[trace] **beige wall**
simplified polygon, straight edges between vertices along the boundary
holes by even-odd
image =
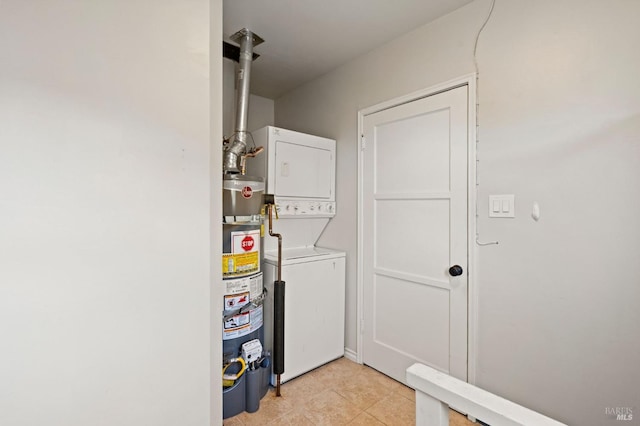
[[[210,168],[210,227],[209,231],[210,239],[210,273],[210,332],[212,337],[210,341],[210,425],[217,425],[222,424],[223,403],[222,398],[222,380],[220,368],[222,364],[222,340],[215,337],[223,334],[214,332],[222,329],[222,317],[218,313],[222,312],[224,308],[223,300],[224,292],[220,283],[222,275],[222,264],[214,259],[222,259],[222,234],[221,229],[222,207],[221,199],[222,187],[222,151],[220,147],[221,138],[224,133],[223,112],[224,89],[223,59],[219,53],[219,47],[222,43],[222,24],[223,7],[222,0],[210,0],[210,46],[210,59],[209,63],[210,79]]]
[[[0,3],[0,319],[0,425],[207,425],[211,415],[211,396],[210,351],[219,352],[221,344],[212,342],[210,331],[210,215],[209,0],[155,2],[150,0],[85,2],[54,0],[42,2],[5,0]],[[220,0],[214,0],[214,11],[221,12]],[[212,130],[222,133],[219,123]]]
[[[637,407],[637,385],[640,381],[640,335],[637,330],[640,319],[640,239],[640,167],[640,84],[640,55],[636,54],[640,31],[635,18],[640,15],[640,2],[627,0],[603,1],[591,0],[498,1],[492,18],[479,41],[479,217],[477,223],[481,240],[500,240],[499,246],[477,247],[478,334],[477,385],[571,424],[606,424],[606,407]],[[276,126],[338,139],[337,213],[318,244],[348,251],[346,348],[356,350],[356,276],[357,110],[473,72],[473,43],[491,2],[479,0],[435,22],[411,32],[276,100]],[[487,195],[509,193],[516,194],[516,219],[488,219]],[[541,218],[536,222],[530,216],[534,201],[540,204]]]

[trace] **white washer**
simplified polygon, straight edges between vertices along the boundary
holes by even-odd
[[[281,383],[285,382],[344,355],[345,265],[346,261],[345,252],[313,246],[283,250],[282,261],[282,279],[285,283],[285,316],[284,353],[285,371],[281,376]],[[271,348],[273,339],[273,292],[274,282],[277,278],[277,253],[266,253],[264,274],[267,297],[265,305],[265,342],[267,348]],[[275,386],[275,376],[271,377],[271,383]]]

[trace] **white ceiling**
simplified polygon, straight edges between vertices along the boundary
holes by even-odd
[[[266,41],[253,50],[261,56],[254,62],[251,77],[251,92],[260,96],[274,99],[302,84],[318,77],[354,58],[367,52],[380,45],[444,15],[472,1],[467,0],[224,0],[224,40],[230,43],[229,36],[242,28],[247,28]]]

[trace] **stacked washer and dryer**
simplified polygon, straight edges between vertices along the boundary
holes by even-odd
[[[265,152],[248,162],[247,169],[251,175],[266,176],[266,192],[275,196],[277,217],[273,222],[273,230],[282,235],[282,279],[285,283],[284,348],[285,371],[281,376],[282,383],[344,355],[345,264],[346,258],[344,252],[316,246],[317,241],[336,211],[335,189],[336,151],[337,141],[270,126],[251,132],[256,145],[264,148]],[[272,238],[264,238],[264,283],[267,291],[264,304],[265,332],[265,348],[273,348],[273,284],[277,276],[277,241]],[[271,375],[271,384],[275,386],[275,376]]]

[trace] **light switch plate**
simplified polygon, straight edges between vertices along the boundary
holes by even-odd
[[[502,195],[489,195],[489,217],[508,218],[515,218],[515,195],[511,194],[504,194]]]

